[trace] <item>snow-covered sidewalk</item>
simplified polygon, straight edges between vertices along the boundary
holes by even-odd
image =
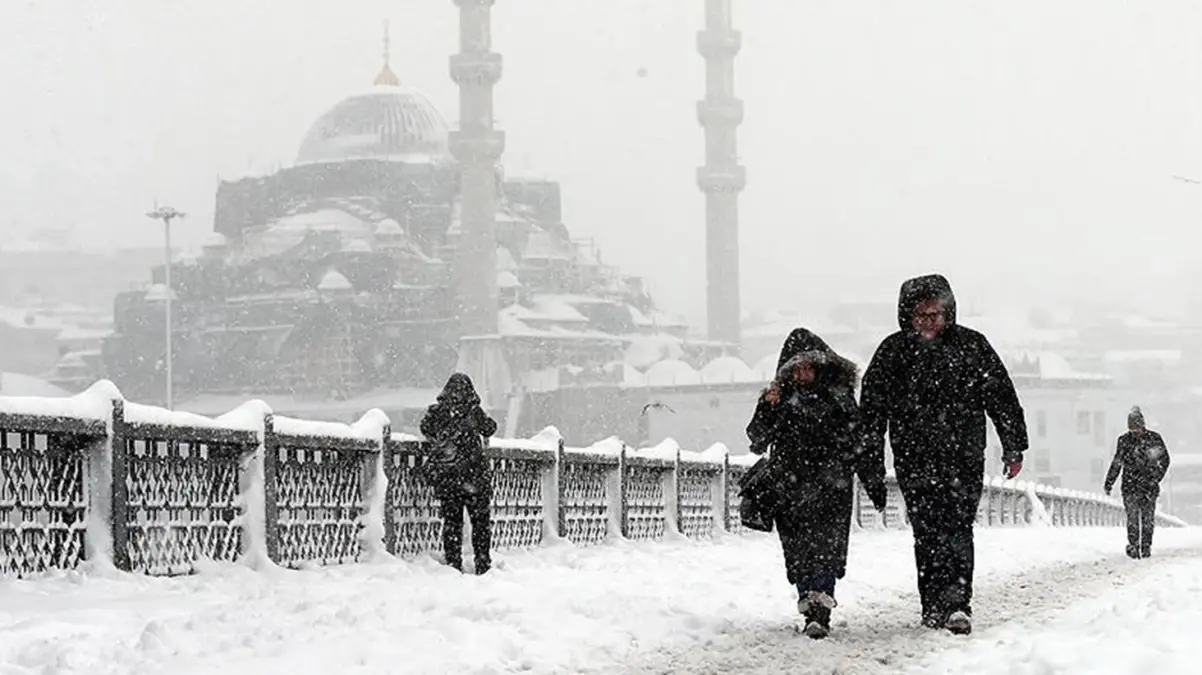
[[[1154,564],[1141,579],[1080,603],[1052,616],[1038,615],[1017,619],[984,632],[960,646],[931,654],[907,671],[913,675],[947,675],[965,673],[997,675],[1080,673],[1094,675],[1192,675],[1202,670],[1202,645],[1197,634],[1202,622],[1202,559],[1168,557]]]
[[[509,673],[728,672],[780,672],[771,644],[807,651],[815,668],[857,670],[854,639],[838,640],[839,631],[854,636],[881,620],[900,627],[917,623],[911,539],[908,532],[871,532],[853,535],[849,578],[839,587],[835,640],[817,644],[791,634],[794,605],[774,536],[728,538],[719,543],[616,544],[590,548],[563,546],[497,556],[500,566],[485,577],[461,576],[429,560],[264,573],[228,566],[180,579],[104,578],[75,573],[34,581],[0,582],[0,673],[255,673]],[[1118,529],[978,529],[978,594],[1005,587],[1014,577],[1122,555],[1123,533]],[[1157,554],[1202,545],[1200,532],[1164,529],[1157,532]],[[891,649],[885,656],[895,667],[920,662],[926,649],[923,637],[912,648]]]

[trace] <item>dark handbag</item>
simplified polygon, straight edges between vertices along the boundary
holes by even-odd
[[[741,501],[739,507],[740,522],[745,528],[768,533],[773,532],[775,509],[772,488],[770,482],[770,458],[761,458],[750,468],[739,481]]]

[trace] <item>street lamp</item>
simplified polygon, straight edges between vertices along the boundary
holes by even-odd
[[[172,341],[172,316],[171,251],[170,226],[173,219],[184,218],[185,214],[169,206],[156,207],[153,211],[147,212],[146,216],[155,220],[160,220],[164,223],[165,245],[165,310],[166,364],[166,409],[173,409],[173,364]]]

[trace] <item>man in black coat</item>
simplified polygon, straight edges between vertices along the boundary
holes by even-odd
[[[923,625],[963,634],[971,632],[971,605],[974,559],[973,527],[983,487],[986,439],[986,414],[993,422],[1002,443],[1006,477],[1012,478],[1020,472],[1028,437],[1024,414],[1012,381],[1001,359],[983,335],[956,322],[956,301],[948,281],[938,274],[904,281],[900,290],[897,316],[900,330],[886,338],[877,350],[862,380],[861,417],[866,452],[882,449],[888,431],[898,481],[913,531]]]
[[[1122,475],[1121,490],[1127,517],[1127,534],[1128,538],[1127,555],[1133,558],[1149,558],[1155,521],[1156,502],[1159,494],[1159,485],[1165,476],[1170,465],[1170,456],[1163,439],[1159,433],[1146,428],[1143,414],[1136,406],[1128,416],[1128,432],[1118,437],[1116,453],[1105,480],[1104,491],[1109,495],[1116,480]]]

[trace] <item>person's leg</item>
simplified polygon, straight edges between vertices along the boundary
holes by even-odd
[[[442,521],[442,541],[445,561],[447,565],[462,571],[462,558],[464,503],[462,495],[454,493],[441,495],[440,502],[440,517]]]
[[[917,584],[922,610],[923,624],[933,627],[940,625],[946,616],[941,610],[938,594],[944,575],[941,568],[941,551],[944,547],[938,522],[938,516],[931,489],[906,489],[903,496],[914,539],[914,551],[917,574]]]
[[[1157,493],[1153,492],[1144,496],[1141,512],[1142,523],[1140,545],[1140,553],[1142,558],[1150,557],[1153,536],[1155,528],[1155,516]]]
[[[472,546],[476,574],[483,574],[491,568],[491,517],[492,495],[491,491],[486,491],[472,496],[467,505],[472,531]]]
[[[1140,558],[1140,546],[1142,510],[1140,501],[1137,494],[1124,492],[1123,499],[1127,523],[1127,543],[1126,554],[1132,558]]]

